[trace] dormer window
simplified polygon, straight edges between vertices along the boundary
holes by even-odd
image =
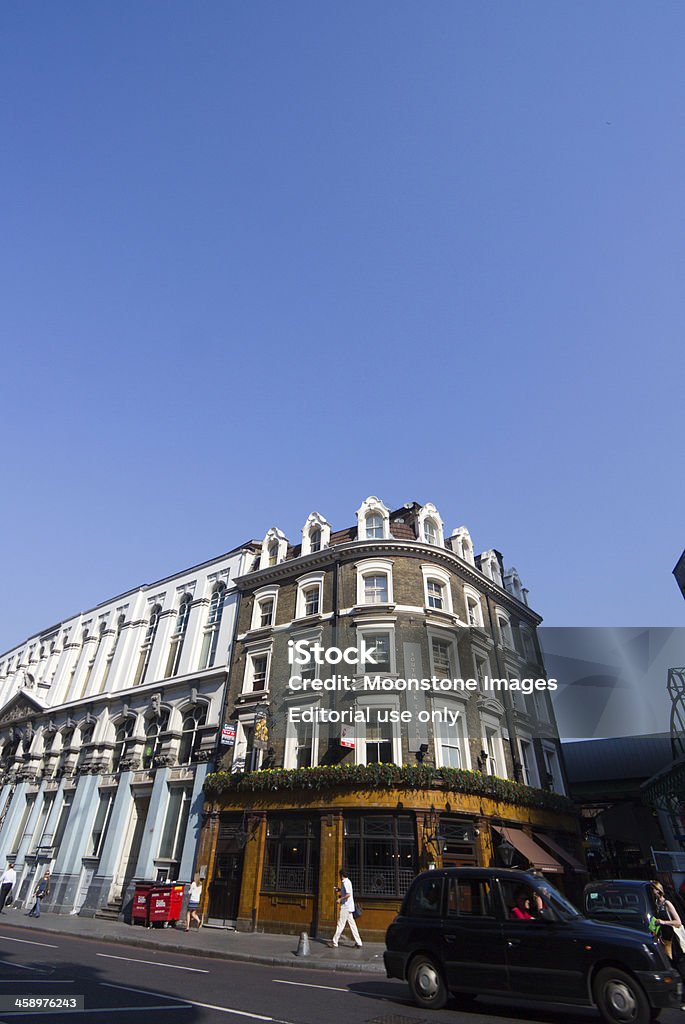
[[[379,498],[371,496],[365,500],[357,511],[358,530],[357,535],[359,540],[382,540],[390,537],[390,511]]]
[[[263,569],[269,567],[273,567],[285,560],[287,556],[288,543],[286,537],[279,529],[272,527],[267,533],[262,543],[262,548],[259,563],[259,569]]]
[[[416,520],[417,535],[419,540],[428,545],[444,547],[443,522],[439,514],[437,509],[433,503],[427,503],[420,508]]]
[[[302,538],[301,555],[304,556],[321,551],[329,545],[330,541],[330,526],[323,516],[316,512],[312,512],[308,517],[302,530]]]

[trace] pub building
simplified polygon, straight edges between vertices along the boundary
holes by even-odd
[[[548,689],[492,689],[491,679],[546,680],[536,632],[541,619],[531,608],[516,569],[505,569],[501,554],[493,549],[476,556],[468,529],[460,527],[445,537],[442,519],[434,504],[409,503],[391,512],[378,497],[369,497],[358,510],[356,526],[335,532],[319,513],[309,515],[296,547],[275,527],[257,544],[251,569],[233,581],[240,597],[217,770],[207,776],[197,866],[205,880],[202,909],[207,923],[245,930],[332,935],[337,915],[335,895],[339,869],[345,866],[364,911],[363,936],[380,940],[416,873],[435,866],[500,864],[536,868],[572,896],[585,879],[577,817],[567,796],[558,735]],[[349,648],[366,654],[367,662],[293,665],[293,652],[333,652]],[[435,686],[433,680],[471,680],[469,688]],[[348,686],[314,683],[334,676],[348,678]],[[421,679],[430,681],[425,690],[407,684]],[[363,685],[365,674],[376,686]]]

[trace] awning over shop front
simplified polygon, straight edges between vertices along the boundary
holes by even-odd
[[[567,863],[572,870],[587,874],[587,868],[571,854],[562,847],[554,840],[546,834],[537,834],[536,832],[535,837],[543,843],[560,858]]]
[[[533,868],[545,873],[563,873],[563,867],[556,859],[519,828],[492,826],[495,830],[528,860]]]

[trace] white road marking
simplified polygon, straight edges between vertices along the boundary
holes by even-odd
[[[46,969],[42,968],[31,967],[8,961],[4,960],[0,960],[0,964],[3,964],[14,968],[40,973],[46,973]]]
[[[73,984],[75,983],[74,979],[57,979],[51,978],[49,979],[34,979],[31,983],[31,985],[38,984]],[[17,979],[0,979],[0,983],[16,984]]]
[[[24,940],[10,937],[0,933],[0,941],[10,941],[25,944],[30,944],[43,947],[50,948],[59,948],[59,945],[50,944],[28,940]]]
[[[186,1002],[186,1008],[190,1005],[241,1016],[261,1021],[272,1022],[272,1024],[292,1024],[290,1022],[269,1016],[257,1014],[233,1008],[204,1003],[194,1000],[188,999]],[[100,982],[102,986],[165,999],[169,999],[176,998],[163,993],[155,992],[108,983]],[[161,1010],[166,1009],[166,1006],[157,1008]]]
[[[275,983],[284,984],[293,986],[313,988],[314,989],[321,989],[342,992],[349,992],[350,990],[346,988],[328,986],[278,979],[271,979]]]
[[[107,954],[97,953],[96,956],[112,959],[121,960],[128,962],[164,967],[197,973],[211,973],[207,970],[193,968],[154,961],[141,960],[129,957],[124,957]]]

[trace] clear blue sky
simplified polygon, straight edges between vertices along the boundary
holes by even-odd
[[[479,550],[497,546],[530,588],[532,602],[550,625],[681,624],[685,609],[670,571],[685,544],[683,441],[685,11],[680,3],[417,2],[227,2],[41,2],[5,0],[0,11],[2,279],[2,567],[0,651],[84,607],[209,558],[277,524],[295,539],[308,512],[317,508],[338,528],[350,524],[363,497],[378,493],[391,508],[409,500],[435,501],[450,528],[466,523]]]

